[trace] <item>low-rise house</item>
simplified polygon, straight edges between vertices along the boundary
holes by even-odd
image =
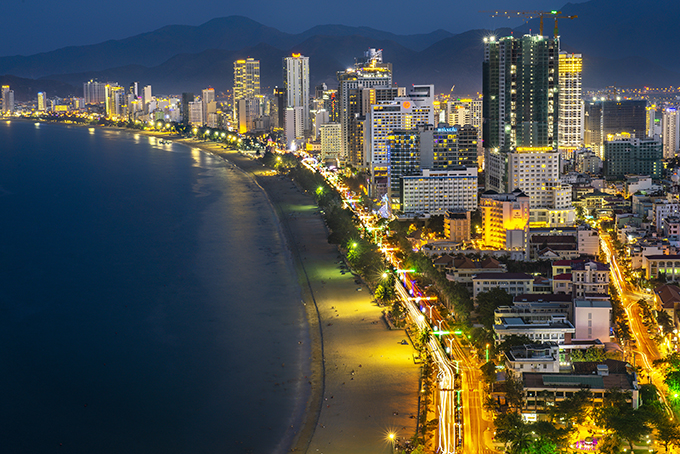
[[[660,274],[664,274],[667,281],[676,282],[680,279],[680,255],[651,255],[649,256],[644,256],[642,262],[642,266],[645,271],[647,279],[657,279]]]
[[[533,258],[553,260],[572,259],[579,257],[578,240],[576,236],[570,235],[532,235],[530,242],[530,248]]]
[[[570,295],[573,293],[572,278],[572,273],[563,273],[553,277],[553,293],[558,294],[565,294]]]
[[[522,345],[510,348],[505,354],[505,363],[507,368],[517,373],[532,372],[539,372],[548,373],[560,371],[559,347],[557,343],[551,342],[546,343]]]
[[[608,293],[609,283],[609,265],[593,261],[589,261],[572,265],[572,271],[571,269],[573,294],[574,298],[582,298],[588,293],[593,293],[604,294]]]
[[[458,282],[464,285],[471,290],[473,290],[473,277],[480,275],[485,275],[491,273],[504,273],[508,270],[506,265],[491,257],[486,257],[481,260],[473,260],[467,257],[457,258],[446,269],[447,280]]]
[[[533,317],[500,317],[497,324],[494,325],[494,332],[495,342],[499,344],[512,335],[519,336],[525,336],[536,342],[544,342],[551,341],[560,344],[569,344],[575,331],[573,324],[563,315],[552,315],[549,320],[542,321],[533,319]]]
[[[668,313],[668,314],[674,322],[676,328],[680,325],[679,323],[678,312],[680,308],[680,287],[669,284],[665,284],[658,287],[654,290],[657,307],[661,307],[662,310]]]
[[[518,295],[526,293],[533,293],[533,285],[534,277],[528,274],[522,273],[483,273],[473,277],[473,297],[476,298],[479,293],[486,292],[496,288],[501,288],[511,295]]]
[[[574,363],[572,373],[523,373],[524,399],[525,408],[523,417],[528,420],[535,420],[547,415],[552,407],[559,402],[572,396],[579,391],[583,389],[589,390],[592,394],[594,406],[601,406],[605,395],[614,388],[628,394],[627,400],[634,409],[639,408],[639,389],[637,376],[631,365],[622,361],[607,360],[602,363],[592,362],[586,362]]]

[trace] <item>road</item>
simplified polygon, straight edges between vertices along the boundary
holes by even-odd
[[[653,367],[653,361],[662,357],[656,344],[647,333],[647,329],[642,322],[641,315],[636,303],[641,299],[651,300],[650,295],[639,291],[626,281],[617,259],[610,236],[606,235],[600,235],[601,245],[610,265],[610,275],[613,283],[619,291],[620,296],[636,346],[632,352],[634,357],[633,362],[642,366],[650,379],[658,388],[665,391],[665,386],[663,382],[664,377],[657,368]]]

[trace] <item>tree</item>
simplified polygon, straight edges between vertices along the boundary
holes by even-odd
[[[496,366],[493,361],[489,361],[480,368],[483,378],[487,384],[493,384],[496,380]]]
[[[606,355],[603,348],[590,347],[585,350],[573,349],[570,355],[570,360],[573,362],[601,362],[607,359]]]
[[[389,284],[385,285],[380,283],[376,288],[375,293],[375,298],[380,302],[384,304],[392,302],[396,298],[396,294],[393,284],[391,287]]]
[[[609,390],[604,400],[603,405],[594,412],[595,422],[600,426],[608,430],[619,439],[626,440],[630,447],[631,453],[633,450],[633,443],[638,441],[645,435],[649,434],[652,430],[651,422],[657,414],[651,408],[643,406],[637,409],[633,409],[632,405],[626,401],[630,394],[615,390]]]
[[[521,415],[516,412],[509,412],[500,416],[495,420],[496,432],[496,439],[504,443],[507,453],[515,454],[519,454],[527,452],[532,443],[532,434],[527,424],[522,419]]]
[[[513,306],[513,297],[503,289],[499,288],[495,288],[487,292],[482,292],[478,294],[476,298],[477,306],[477,312],[479,315],[479,321],[489,330],[493,327],[494,321],[494,311],[501,306]]]
[[[564,428],[558,428],[549,421],[538,421],[531,425],[532,431],[543,441],[553,445],[561,445],[566,442],[569,434],[569,430]],[[552,453],[556,451],[548,451]]]
[[[671,316],[664,310],[662,310],[657,313],[657,322],[661,327],[665,336],[673,332],[675,328],[674,322]]]
[[[524,395],[523,393],[524,389],[521,374],[518,378],[510,369],[506,369],[505,392],[506,390],[506,400],[509,406],[519,411],[523,406],[524,402]]]
[[[677,422],[673,420],[664,414],[663,416],[654,421],[657,432],[657,438],[664,446],[666,452],[668,452],[669,445],[672,446],[680,447],[680,427]]]
[[[587,410],[590,406],[590,403],[592,399],[592,393],[587,389],[581,389],[573,395],[559,402],[551,412],[551,418],[563,421],[571,428],[575,424],[582,424],[585,420],[588,414]]]

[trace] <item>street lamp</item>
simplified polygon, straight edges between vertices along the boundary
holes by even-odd
[[[391,445],[391,452],[394,452],[395,446],[395,440],[396,436],[394,432],[393,434],[392,432],[388,434],[388,440],[390,441]]]

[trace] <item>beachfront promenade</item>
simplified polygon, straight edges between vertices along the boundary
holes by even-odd
[[[315,453],[388,453],[392,449],[388,434],[393,433],[404,439],[411,439],[416,429],[420,366],[413,362],[413,346],[401,342],[407,338],[403,330],[389,330],[382,318],[382,313],[365,285],[355,283],[355,277],[350,273],[342,274],[337,246],[328,243],[325,226],[312,197],[304,193],[286,177],[271,175],[258,163],[232,152],[224,156],[243,169],[254,174],[276,208],[297,263],[305,303],[311,305],[316,302],[320,323],[312,324],[312,330],[320,330],[323,344],[323,380],[316,373],[312,380],[312,404],[296,450],[302,452]],[[210,150],[224,155],[224,150]],[[316,349],[317,361],[321,360]],[[313,316],[316,311],[307,311]]]

